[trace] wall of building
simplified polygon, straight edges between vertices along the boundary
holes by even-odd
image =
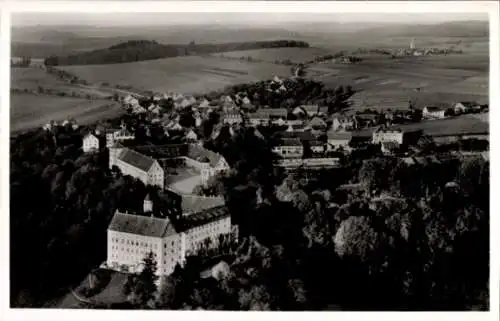
[[[95,151],[99,149],[99,140],[94,136],[88,136],[84,138],[83,141],[82,147],[84,152],[86,153]]]
[[[144,236],[142,235],[132,234],[108,230],[108,243],[107,260],[108,266],[113,267],[118,270],[120,270],[122,266],[127,266],[129,272],[140,272],[142,269],[142,263],[145,256],[152,251],[155,255],[157,262],[162,261],[162,239]]]

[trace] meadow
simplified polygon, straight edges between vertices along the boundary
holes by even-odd
[[[124,111],[118,103],[107,100],[89,100],[77,98],[24,94],[12,94],[10,98],[10,103],[11,107],[10,114],[10,129],[11,133],[19,132],[42,126],[52,120],[61,121],[69,118],[73,118],[80,124],[87,124],[117,116]]]
[[[353,109],[362,109],[366,108],[375,109],[406,109],[410,98],[419,109],[429,105],[436,105],[449,106],[458,101],[476,101],[480,103],[488,103],[489,90],[488,85],[489,64],[487,55],[466,53],[445,56],[407,57],[396,59],[380,55],[371,55],[360,63],[348,65],[329,63],[318,64],[310,67],[317,74],[309,74],[313,78],[318,78],[328,86],[345,85],[350,85],[358,92],[351,99]],[[321,76],[316,75],[322,72]]]
[[[221,89],[229,85],[262,80],[271,78],[275,75],[282,76],[291,76],[291,70],[289,66],[277,65],[273,63],[254,63],[245,61],[222,59],[218,57],[206,56],[189,56],[119,64],[75,66],[62,66],[58,68],[76,75],[80,78],[93,83],[107,82],[113,85],[129,86],[138,90],[149,90],[155,92],[164,92],[175,91],[191,94],[208,92]]]
[[[311,60],[318,56],[323,56],[332,53],[328,50],[322,48],[311,47],[307,48],[274,48],[262,49],[248,50],[236,51],[213,54],[212,55],[216,57],[243,58],[251,57],[254,60],[266,62],[270,62],[289,60],[294,63],[299,63]]]
[[[40,67],[11,67],[11,88],[23,90],[26,89],[30,91],[36,91],[38,87],[42,87],[45,89],[57,90],[59,92],[63,92],[69,95],[83,96],[88,95],[98,99],[101,98],[112,97],[113,91],[100,88],[92,88],[88,86],[83,86],[75,84],[71,84],[66,81],[60,79],[54,75],[48,73]]]

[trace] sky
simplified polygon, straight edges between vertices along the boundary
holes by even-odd
[[[260,13],[256,14],[240,13],[111,13],[39,13],[12,13],[12,25],[17,26],[50,25],[77,25],[110,26],[157,25],[190,24],[208,24],[212,23],[227,24],[270,25],[283,23],[298,22],[296,23],[318,22],[322,23],[331,22],[347,23],[352,22],[381,22],[404,23],[436,23],[450,21],[473,20],[488,20],[487,14],[475,13],[451,13],[447,14],[439,13],[402,14],[364,13],[341,13],[324,14],[302,13]]]

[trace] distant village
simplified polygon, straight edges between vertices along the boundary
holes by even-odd
[[[344,158],[357,149],[368,146],[379,148],[382,154],[401,157],[408,163],[418,163],[427,159],[423,152],[422,141],[431,141],[444,144],[464,139],[488,140],[488,133],[465,133],[442,137],[428,137],[422,129],[405,130],[403,126],[408,123],[430,122],[457,114],[476,113],[486,111],[488,106],[470,102],[456,102],[451,111],[428,105],[420,111],[410,107],[407,111],[360,111],[352,113],[328,113],[328,107],[317,105],[301,105],[290,108],[273,108],[252,104],[252,99],[243,92],[233,95],[222,94],[216,99],[172,93],[152,96],[148,106],[141,105],[140,98],[129,95],[121,99],[122,106],[132,117],[142,117],[148,123],[160,127],[166,137],[181,137],[177,144],[141,144],[136,141],[136,128],[130,128],[123,122],[119,128],[94,128],[83,137],[82,148],[85,153],[93,153],[107,149],[109,153],[109,168],[139,179],[147,186],[156,186],[162,199],[178,199],[180,213],[187,214],[182,226],[170,221],[167,215],[160,217],[153,215],[154,201],[148,195],[144,201],[144,213],[124,213],[117,210],[108,228],[108,257],[103,267],[124,271],[139,271],[146,251],[153,251],[157,257],[159,275],[169,275],[177,264],[182,264],[188,254],[196,252],[206,238],[210,238],[214,247],[221,235],[237,234],[236,226],[231,225],[230,216],[224,208],[224,200],[221,195],[199,195],[194,192],[196,186],[207,186],[211,180],[231,169],[223,156],[204,147],[201,131],[202,123],[216,113],[221,116],[219,122],[214,128],[211,135],[214,139],[224,131],[232,136],[239,126],[254,127],[254,135],[262,139],[271,139],[273,152],[276,156],[275,167],[287,171],[302,169],[314,170],[318,169],[340,167]],[[276,76],[268,82],[269,90],[285,91],[294,89],[287,87],[283,79]],[[180,112],[187,110],[193,114],[194,122],[186,127],[180,120]],[[47,131],[57,125],[79,127],[72,119],[60,123],[52,122],[44,126]],[[487,149],[469,152],[454,151],[461,155],[473,154],[488,158]],[[160,106],[160,101],[170,101],[174,107],[166,113]],[[147,126],[146,137],[152,136]]]

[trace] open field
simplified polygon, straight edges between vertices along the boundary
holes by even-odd
[[[463,134],[480,134],[489,132],[489,124],[478,119],[470,115],[463,115],[465,116],[454,117],[446,119],[426,121],[420,123],[410,124],[399,126],[404,130],[422,129],[425,134],[432,136]]]
[[[308,48],[273,48],[249,50],[227,52],[214,54],[211,54],[216,57],[220,57],[220,56],[233,58],[250,57],[255,60],[267,62],[274,62],[277,60],[289,60],[295,63],[305,62],[313,59],[318,56],[323,56],[331,53],[330,51],[322,48],[316,48],[310,47]]]
[[[45,89],[55,90],[66,93],[68,95],[74,94],[80,96],[90,95],[96,98],[104,98],[112,96],[113,94],[111,90],[92,88],[75,84],[71,84],[66,81],[60,79],[56,76],[48,73],[39,67],[29,67],[25,68],[19,67],[11,67],[11,88],[24,90],[27,89],[31,91],[36,90],[39,86]]]
[[[98,120],[114,117],[123,112],[121,107],[118,103],[106,100],[95,100],[91,101],[84,99],[68,97],[44,96],[25,94],[13,94],[11,97],[11,104],[10,127],[11,133],[30,129],[42,126],[51,120],[61,121],[71,117],[81,124],[85,124],[94,122]]]
[[[366,108],[375,109],[405,109],[408,105],[408,100],[412,100],[418,108],[422,108],[426,105],[436,105],[449,106],[455,102],[465,100],[477,101],[481,103],[488,103],[488,55],[458,55],[419,57],[407,57],[393,60],[386,56],[378,55],[371,55],[364,61],[358,64],[345,65],[330,63],[313,65],[310,69],[309,77],[323,81],[328,86],[350,85],[359,92],[352,97],[352,109],[362,109]]]
[[[209,56],[190,56],[119,64],[74,66],[62,66],[58,68],[74,74],[81,78],[94,83],[108,82],[113,85],[131,86],[140,90],[150,90],[156,92],[178,91],[185,93],[202,93],[221,89],[228,85],[270,79],[273,75],[286,76],[291,76],[290,67],[268,63],[256,63],[232,60],[226,60]]]

